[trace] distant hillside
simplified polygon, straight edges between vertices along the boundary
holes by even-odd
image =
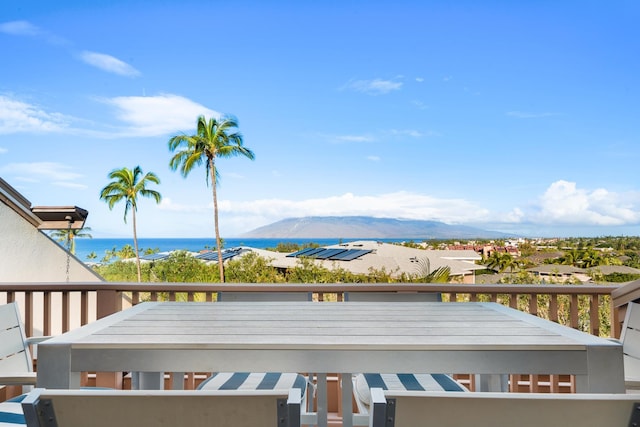
[[[285,219],[253,230],[242,235],[241,237],[252,238],[344,238],[348,239],[369,238],[443,239],[502,238],[511,237],[504,233],[460,225],[450,225],[436,221],[411,220],[357,216],[349,216],[347,217],[309,217]]]

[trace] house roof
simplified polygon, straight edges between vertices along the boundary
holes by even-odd
[[[36,206],[31,209],[32,213],[38,217],[42,222],[37,228],[42,229],[51,230],[56,229],[65,229],[67,228],[78,229],[82,228],[89,212],[76,206]]]
[[[67,229],[67,228],[78,229],[82,228],[89,212],[76,206],[40,206],[32,207],[31,202],[14,188],[0,177],[0,200],[16,212],[20,216],[39,229],[44,230]]]
[[[371,270],[384,270],[394,276],[398,276],[403,273],[408,274],[420,274],[426,263],[431,272],[441,267],[449,267],[451,275],[457,276],[469,274],[484,267],[474,263],[482,258],[474,250],[428,250],[412,248],[394,244],[365,240],[349,242],[324,247],[328,249],[362,250],[369,251],[351,260],[328,259],[324,260],[317,259],[313,261],[328,269],[342,268],[355,274],[369,274]],[[299,259],[288,254],[252,248],[250,250],[263,257],[271,260],[271,265],[278,268],[293,268],[299,264]]]
[[[563,274],[586,273],[585,269],[569,265],[555,264],[541,264],[541,265],[527,269],[526,271],[537,273],[548,274]]]
[[[599,272],[605,275],[616,273],[625,274],[640,274],[640,270],[632,267],[621,265],[602,265],[586,269],[590,272]]]

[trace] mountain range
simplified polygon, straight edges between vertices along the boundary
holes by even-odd
[[[485,230],[469,226],[459,225],[452,225],[436,221],[384,218],[361,216],[311,216],[313,217],[290,218],[257,228],[242,235],[241,237],[252,238],[337,238],[360,239],[388,238],[425,239],[447,239],[500,238],[513,237],[502,232]]]

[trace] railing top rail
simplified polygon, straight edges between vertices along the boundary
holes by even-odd
[[[614,306],[618,307],[637,300],[640,299],[640,279],[632,282],[626,283],[617,289],[612,292],[612,299]]]
[[[19,282],[15,283],[0,283],[0,291],[6,292],[83,291],[113,290],[119,291],[168,292],[217,292],[222,291],[245,292],[316,292],[333,293],[367,291],[389,292],[400,291],[442,292],[446,293],[529,294],[583,295],[587,294],[602,295],[609,295],[620,287],[619,285],[599,285],[587,284],[583,285],[513,284],[445,284],[423,283],[367,284],[340,283],[298,284],[258,284],[252,283],[244,284],[232,283],[166,283],[104,282],[40,282],[34,283]]]

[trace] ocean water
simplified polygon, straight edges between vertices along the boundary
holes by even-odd
[[[215,238],[138,238],[138,244],[142,253],[147,249],[157,249],[161,252],[176,250],[183,250],[196,252],[205,249],[215,247]],[[359,239],[290,239],[278,238],[274,239],[238,238],[223,238],[224,249],[242,246],[246,246],[259,249],[274,248],[280,243],[296,243],[300,245],[312,242],[324,246],[337,244],[343,241],[361,240]],[[107,250],[120,249],[127,244],[133,246],[133,238],[77,238],[76,243],[76,256],[82,261],[88,261],[87,257],[92,251],[97,255],[96,262],[103,258]],[[407,239],[374,239],[389,242],[402,241]]]

